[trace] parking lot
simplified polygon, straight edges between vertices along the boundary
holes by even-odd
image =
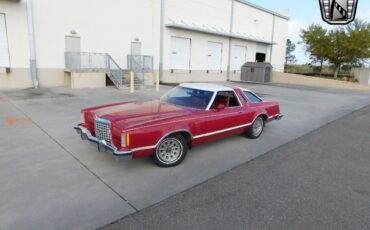
[[[138,99],[153,99],[172,87],[162,85],[159,93],[149,89],[142,89],[134,94],[112,88],[75,90],[66,88],[32,89],[0,92],[0,143],[2,147],[0,154],[0,229],[76,229],[93,229],[103,226],[129,214],[145,208],[225,172],[343,116],[370,104],[370,95],[368,91],[355,91],[315,88],[266,85],[248,85],[240,83],[241,86],[250,88],[265,99],[272,99],[280,102],[282,111],[285,116],[282,120],[268,124],[260,139],[251,140],[241,136],[237,136],[195,148],[191,150],[182,164],[174,168],[159,168],[149,158],[137,159],[126,162],[118,162],[108,153],[101,153],[93,146],[81,140],[72,127],[80,121],[79,109],[101,104]]]

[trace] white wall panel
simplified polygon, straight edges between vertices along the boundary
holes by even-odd
[[[5,15],[0,13],[0,67],[9,67],[10,65],[8,48],[7,33],[6,26]]]

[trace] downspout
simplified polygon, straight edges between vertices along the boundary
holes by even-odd
[[[270,53],[270,64],[272,64],[272,60],[273,48],[274,39],[275,27],[275,17],[277,16],[273,15],[273,19],[272,30],[271,42]]]
[[[163,58],[164,40],[164,5],[165,4],[164,1],[166,0],[161,0],[160,13],[160,54],[159,69],[159,73],[160,81],[164,80],[163,79]]]
[[[39,84],[37,74],[37,66],[36,57],[35,42],[34,31],[33,20],[32,1],[33,0],[27,0],[27,11],[28,31],[29,40],[30,54],[30,69],[31,77],[34,87],[37,88]]]
[[[231,5],[230,24],[230,29],[229,34],[230,32],[229,41],[228,57],[227,74],[227,81],[231,80],[230,79],[230,75],[231,69],[230,64],[231,66],[231,55],[232,43],[231,45],[232,39],[233,28],[234,12],[234,0],[231,0],[232,4]]]

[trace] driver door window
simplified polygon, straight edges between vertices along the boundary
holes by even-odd
[[[225,108],[239,107],[240,105],[240,104],[235,94],[231,91],[221,91],[219,92],[218,92],[211,107],[211,109],[215,109],[221,104],[225,105]]]
[[[214,140],[220,138],[226,137],[230,134],[237,132],[242,132],[244,127],[240,128],[240,126],[247,123],[246,113],[244,113],[245,108],[241,106],[240,102],[233,91],[219,91],[216,95],[214,100],[211,106],[209,111],[207,111],[206,121],[206,125],[203,133],[215,133],[204,138],[210,140]],[[216,109],[221,103],[226,107],[223,109]]]

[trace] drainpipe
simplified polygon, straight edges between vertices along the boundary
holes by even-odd
[[[164,5],[165,4],[164,1],[166,0],[161,0],[160,13],[160,56],[159,67],[159,71],[160,81],[162,81],[163,77],[163,58],[164,40]]]
[[[271,40],[270,55],[270,64],[272,64],[272,60],[273,48],[274,39],[275,25],[275,15],[273,15],[273,19],[272,32]]]
[[[29,38],[30,56],[30,69],[31,77],[33,84],[35,88],[38,88],[39,82],[38,83],[37,72],[36,54],[35,45],[35,41],[34,32],[33,19],[32,4],[32,0],[27,0],[27,11],[28,31]]]
[[[231,60],[231,55],[232,43],[231,45],[232,40],[231,35],[232,37],[233,29],[234,12],[234,0],[231,0],[232,4],[231,5],[230,24],[230,29],[229,34],[230,32],[229,42],[228,57],[227,74],[227,81],[231,80],[230,79],[230,75],[231,67],[230,68]]]

